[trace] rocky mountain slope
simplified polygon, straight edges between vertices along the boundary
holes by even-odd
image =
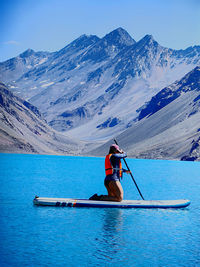
[[[0,81],[6,82],[6,83],[10,82],[11,84],[25,73],[27,72],[34,67],[39,66],[44,63],[48,59],[51,54],[52,53],[46,52],[34,52],[34,50],[30,49],[28,49],[17,57],[10,59],[2,63],[0,63]]]
[[[28,102],[14,95],[4,84],[0,83],[0,152],[21,153],[29,153],[52,154],[56,154],[75,155],[79,154],[80,150],[83,145],[78,142],[71,139],[61,134],[50,128],[41,115],[38,109],[34,106]]]
[[[91,36],[83,35],[59,51],[52,53],[42,54],[31,51],[26,52],[22,61],[21,56],[4,62],[0,63],[0,71],[2,80],[17,94],[36,106],[42,113],[49,124],[57,130],[65,132],[74,137],[84,140],[105,140],[117,135],[125,130],[132,125],[137,120],[140,109],[147,102],[164,87],[180,79],[188,72],[200,64],[200,46],[190,47],[184,50],[175,50],[166,48],[159,45],[151,35],[147,35],[137,42],[122,28],[118,28],[102,38],[92,35]]]
[[[131,127],[116,138],[123,149],[127,151],[129,156],[141,158],[165,159],[200,160],[200,67],[196,67],[196,68],[183,77],[182,79],[165,88],[158,93],[144,106],[140,110],[138,117],[138,121]],[[111,139],[110,141],[91,152],[92,155],[106,155],[109,145],[114,142]]]

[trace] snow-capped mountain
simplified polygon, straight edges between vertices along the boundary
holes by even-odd
[[[61,134],[50,128],[41,115],[38,109],[34,106],[28,102],[14,95],[4,84],[0,83],[0,152],[21,153],[29,153],[52,154],[65,154],[75,155],[79,154],[82,145],[78,142]]]
[[[193,70],[186,75],[179,81],[177,81],[170,86],[167,87],[160,91],[159,93],[152,97],[151,101],[147,103],[143,109],[142,108],[138,117],[139,121],[145,117],[149,117],[150,116],[164,107],[182,95],[186,93],[192,92],[193,94],[197,94],[193,100],[193,102],[188,106],[192,106],[187,110],[187,112],[184,116],[188,115],[189,116],[190,116],[198,112],[200,112],[200,96],[199,98],[200,90],[200,67],[198,66]],[[186,106],[183,106],[184,111],[186,112]],[[191,99],[188,100],[191,102]]]
[[[31,49],[28,49],[17,57],[10,59],[2,63],[0,63],[0,81],[6,82],[7,83],[9,82],[14,83],[16,79],[17,79],[34,67],[38,66],[44,63],[49,57],[51,53],[47,52],[35,52]]]
[[[46,55],[45,62],[41,63],[41,59],[37,59],[37,63],[33,64],[29,70],[19,74],[11,69],[4,77],[6,62],[0,63],[0,71],[4,82],[20,96],[26,99],[39,108],[44,115],[48,123],[57,130],[65,132],[77,138],[85,140],[104,140],[116,135],[132,125],[137,118],[141,107],[163,88],[177,80],[181,79],[186,73],[190,71],[200,63],[200,46],[190,47],[184,50],[175,50],[166,48],[161,46],[155,41],[151,35],[147,35],[137,42],[122,28],[118,28],[102,38],[91,35],[92,36],[83,35],[59,51]],[[9,75],[16,78],[8,78]]]
[[[141,109],[138,117],[139,119],[135,124],[116,138],[123,149],[127,151],[130,156],[142,158],[180,159],[185,160],[200,160],[200,67],[197,67],[186,75],[180,80],[163,89],[157,94]],[[109,145],[114,142],[112,140],[90,153],[93,155],[104,155],[107,153]]]

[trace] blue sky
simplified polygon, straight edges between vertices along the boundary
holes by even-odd
[[[200,45],[200,0],[0,0],[0,8],[1,12],[0,21],[1,28],[0,43],[0,61],[14,57],[29,48],[39,51],[56,51],[62,48],[78,37],[83,34],[92,34],[101,37],[113,30],[119,27],[123,28],[137,41],[147,34],[151,34],[158,43],[166,47],[177,49],[184,49],[192,45]]]

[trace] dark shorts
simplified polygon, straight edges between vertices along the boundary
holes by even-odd
[[[108,186],[111,180],[112,181],[120,181],[118,177],[116,176],[111,175],[107,175],[105,178],[104,183],[105,186]]]

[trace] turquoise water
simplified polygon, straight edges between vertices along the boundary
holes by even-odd
[[[87,198],[95,193],[106,194],[103,183],[104,177],[104,158],[66,157],[60,156],[20,155],[0,154],[0,258],[0,266],[108,266],[157,266],[161,267],[182,266],[188,267],[193,266],[200,266],[200,189],[200,163],[191,162],[127,159],[128,164],[145,199],[174,199],[187,198],[191,200],[191,204],[188,208],[175,210],[114,209],[39,207],[33,206],[32,201],[35,195],[50,197],[64,197]],[[141,199],[130,176],[125,174],[122,183],[125,193],[125,199]]]

